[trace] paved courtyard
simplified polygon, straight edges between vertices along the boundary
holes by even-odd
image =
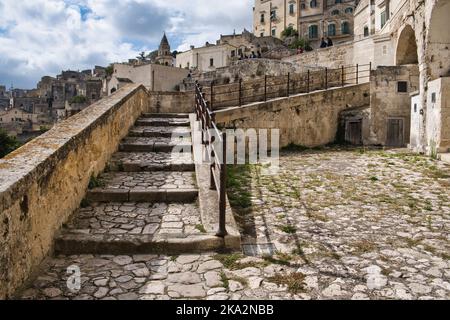
[[[264,175],[261,166],[230,167],[229,194],[235,215],[242,232],[244,248],[256,250],[258,244],[261,250],[256,258],[236,253],[169,256],[148,255],[132,256],[100,256],[84,255],[49,259],[37,279],[22,293],[22,298],[61,299],[176,299],[180,298],[205,299],[450,299],[450,167],[441,162],[399,151],[386,151],[333,148],[329,149],[283,152],[281,158],[281,171],[275,176]],[[81,290],[73,293],[67,287],[67,268],[73,265],[78,266],[82,274]]]

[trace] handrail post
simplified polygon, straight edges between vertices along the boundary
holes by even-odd
[[[307,93],[311,92],[310,91],[310,71],[308,68],[307,77]]]
[[[267,75],[266,73],[264,80],[264,101],[267,101]]]
[[[239,106],[243,105],[242,104],[242,80],[240,77],[239,82]]]
[[[290,94],[290,90],[289,92],[290,88],[289,86],[290,82],[290,72],[288,72],[287,77],[287,96],[288,98]]]
[[[345,76],[344,71],[345,73],[344,67],[342,64],[342,70],[341,74],[342,78],[342,87],[344,87],[345,83]]]
[[[359,64],[357,64],[356,67],[356,84],[359,84]]]
[[[223,156],[220,173],[220,189],[219,212],[219,230],[217,234],[218,237],[224,237],[228,235],[226,228],[226,195],[227,173],[227,166],[226,162],[227,156],[227,137],[226,132],[222,132],[222,141],[223,145],[222,146],[223,150],[222,154]]]
[[[328,69],[326,66],[325,71],[325,90],[328,90]]]
[[[213,92],[214,85],[214,81],[215,80],[211,81],[210,96],[211,94],[210,101],[210,105],[211,111],[213,110],[214,96],[214,90]]]

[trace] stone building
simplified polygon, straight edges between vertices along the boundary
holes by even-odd
[[[450,152],[450,113],[448,91],[450,72],[450,38],[448,16],[450,16],[450,0],[440,0],[421,1],[416,0],[362,0],[355,9],[355,40],[350,43],[287,58],[282,60],[302,65],[335,68],[341,65],[372,64],[370,107],[373,121],[366,141],[370,144],[379,144],[387,146],[409,145],[412,150],[429,154],[446,153]]]
[[[353,40],[353,18],[355,8],[359,0],[271,0],[255,0],[255,6],[253,9],[253,31],[255,35],[266,36],[270,35],[275,37],[280,38],[282,33],[286,28],[291,27],[299,31],[299,36],[310,40],[311,44],[317,47],[320,43],[321,37],[330,37],[336,43]]]
[[[149,91],[174,91],[177,89],[177,85],[182,82],[183,79],[187,77],[189,71],[185,69],[177,68],[170,66],[149,63],[140,65],[125,63],[118,63],[113,65],[113,74],[107,85],[108,89],[108,95],[113,93],[126,84],[131,83],[143,84]]]
[[[201,72],[210,72],[217,69],[230,66],[231,62],[244,58],[249,58],[253,56],[260,57],[270,51],[281,47],[285,49],[284,43],[279,39],[269,36],[257,37],[250,32],[244,29],[241,34],[221,35],[220,39],[216,41],[215,45],[207,42],[203,47],[196,48],[192,45],[190,50],[177,54],[176,61],[176,65],[181,68],[192,69]]]

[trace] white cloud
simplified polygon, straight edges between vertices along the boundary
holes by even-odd
[[[33,87],[42,75],[54,75],[65,69],[82,69],[91,68],[96,64],[105,65],[110,62],[122,61],[136,56],[136,53],[143,50],[148,51],[156,47],[165,29],[174,49],[185,50],[192,44],[198,46],[208,41],[213,42],[222,34],[238,31],[251,26],[252,0],[229,0],[225,2],[205,0],[121,0],[35,0],[31,1],[1,0],[0,6],[0,83],[9,84],[10,80],[20,87]]]

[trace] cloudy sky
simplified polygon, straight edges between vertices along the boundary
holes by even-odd
[[[80,70],[91,68],[95,65],[106,65],[111,62],[118,62],[133,58],[140,52],[154,50],[158,45],[164,31],[166,31],[173,50],[185,50],[192,44],[198,46],[208,41],[213,42],[222,34],[232,33],[235,28],[238,33],[244,28],[251,29],[253,0],[120,0],[0,0],[0,84],[22,88],[34,88],[38,80],[45,75],[55,75],[64,69]]]

